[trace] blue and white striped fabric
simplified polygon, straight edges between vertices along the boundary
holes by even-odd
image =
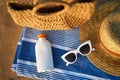
[[[91,64],[88,59],[84,56],[78,55],[78,60],[74,64],[67,66],[64,65],[66,64],[61,58],[61,56],[68,51],[76,49],[80,44],[80,40],[79,35],[80,30],[81,29],[77,28],[73,30],[69,30],[45,31],[40,31],[30,28],[28,28],[24,27],[21,34],[18,44],[14,60],[12,67],[12,70],[15,71],[18,76],[22,76],[35,79],[56,80],[105,80],[109,78],[110,78],[114,77],[110,75],[103,72]],[[35,52],[34,47],[37,39],[37,35],[41,33],[45,33],[47,36],[47,40],[49,40],[52,45],[52,49],[53,55],[54,65],[55,69],[52,71],[48,72],[44,72],[38,73],[36,69],[36,63]]]

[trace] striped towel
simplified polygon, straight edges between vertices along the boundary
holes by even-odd
[[[18,44],[16,51],[16,52],[13,64],[12,65],[12,70],[15,71],[18,76],[22,76],[35,79],[56,80],[92,80],[105,80],[113,76],[110,75],[103,72],[91,64],[89,60],[84,56],[78,55],[78,59],[77,60],[74,64],[67,66],[64,65],[66,64],[61,58],[61,56],[65,53],[71,50],[75,50],[80,44],[80,40],[79,35],[80,30],[79,27],[73,30],[65,30],[41,31],[30,28],[24,27],[22,30]],[[38,34],[41,34],[39,33],[44,33],[47,35],[47,39],[52,45],[53,58],[54,62],[54,67],[55,67],[53,71],[48,72],[44,72],[38,73],[36,67],[36,62],[35,51],[34,49]]]

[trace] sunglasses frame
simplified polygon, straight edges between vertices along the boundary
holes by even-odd
[[[92,48],[92,44],[90,40],[89,40],[83,43],[77,48],[77,52],[84,56],[86,56],[90,54],[92,50],[93,51],[96,49]],[[85,45],[88,44],[90,48],[89,52],[86,54],[81,53],[79,49],[83,46]]]
[[[74,51],[70,51],[61,56],[62,59],[66,62],[66,66],[69,66],[67,65],[72,64],[76,62],[77,58],[77,51],[75,49]],[[76,57],[76,59],[72,62],[67,61],[65,58],[68,54],[72,54],[70,53],[74,53]]]
[[[62,55],[61,58],[66,62],[66,66],[69,66],[67,65],[72,64],[76,62],[77,60],[77,55],[78,53],[82,55],[82,56],[86,56],[90,54],[90,53],[96,49],[92,48],[92,45],[90,40],[87,41],[83,43],[79,46],[78,47],[76,50],[70,51]],[[90,48],[89,52],[86,54],[81,53],[79,49],[83,46],[85,45],[88,44]],[[68,54],[72,54],[70,53],[74,53],[76,57],[76,59],[72,62],[67,61],[65,58]]]

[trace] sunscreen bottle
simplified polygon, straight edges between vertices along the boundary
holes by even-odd
[[[53,63],[53,59],[51,45],[47,39],[46,41],[46,35],[44,34],[39,34],[38,37],[38,39],[35,46],[36,62],[37,66],[37,72],[43,72],[52,70],[54,67]]]

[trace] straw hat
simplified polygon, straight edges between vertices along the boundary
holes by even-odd
[[[107,31],[107,29],[106,28],[102,28],[106,30],[102,32],[101,27],[107,27],[102,24],[106,24],[103,22],[107,20],[105,19],[111,19],[113,20],[109,20],[112,21],[114,20],[116,23],[120,20],[116,20],[119,19],[114,17],[120,15],[120,8],[119,4],[120,6],[120,1],[114,0],[115,1],[110,1],[105,3],[101,5],[100,6],[97,11],[93,14],[93,16],[88,23],[82,26],[81,29],[80,35],[81,37],[81,42],[83,42],[87,40],[91,40],[93,44],[93,46],[95,49],[96,50],[91,53],[91,54],[87,56],[90,61],[97,67],[103,71],[110,74],[117,76],[120,76],[120,57],[118,56],[114,56],[111,52],[110,50],[109,52],[109,46],[113,46],[109,44],[106,44],[107,41],[103,41],[105,37],[103,36],[106,36],[110,38],[111,36],[104,34],[106,33],[101,33]],[[114,42],[115,44],[116,42],[119,46],[120,43],[116,41],[120,41],[120,38],[119,40],[117,39],[118,37],[115,33],[114,35],[116,35],[116,37],[113,37],[115,38],[110,41],[111,42],[114,40]],[[114,34],[111,34],[115,31],[112,30],[111,32],[113,32],[108,34],[112,35]],[[118,46],[115,48],[119,50],[120,47]],[[114,51],[117,53],[118,53],[120,52]],[[114,50],[113,48],[112,51]],[[100,31],[100,35],[99,33]],[[115,41],[114,39],[115,39],[116,39]],[[120,31],[119,32],[120,34]]]

